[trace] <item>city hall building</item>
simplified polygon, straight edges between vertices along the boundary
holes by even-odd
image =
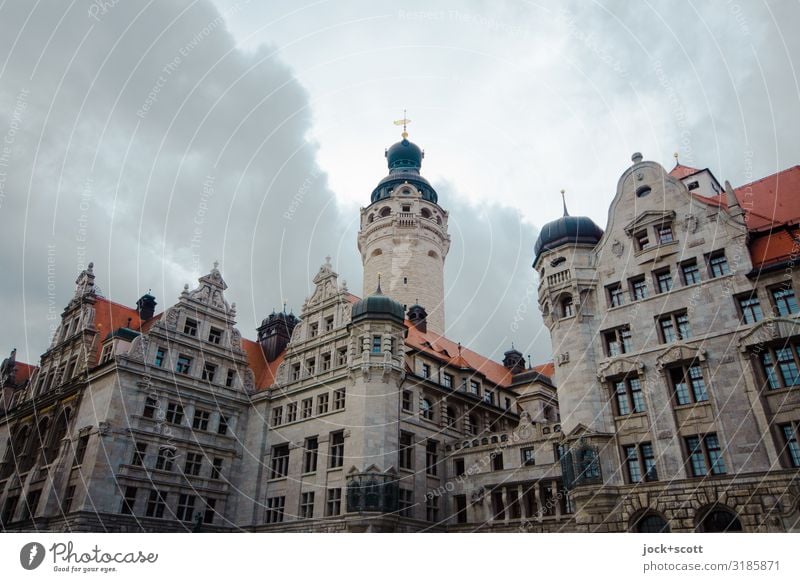
[[[226,283],[217,265],[158,309],[156,298],[146,293],[133,305],[119,304],[95,290],[93,264],[77,276],[75,294],[61,313],[61,324],[36,366],[19,362],[12,351],[0,368],[0,523],[4,531],[571,532],[800,531],[800,338],[795,261],[800,245],[800,170],[798,166],[736,188],[719,182],[709,170],[676,165],[670,172],[637,154],[619,179],[604,230],[588,218],[565,214],[542,227],[532,258],[540,310],[552,337],[553,361],[532,366],[512,347],[498,363],[445,337],[444,266],[450,245],[448,215],[433,186],[420,174],[423,152],[404,135],[386,151],[389,173],[377,185],[362,212],[357,244],[362,257],[364,286],[360,297],[351,293],[327,260],[313,279],[314,289],[298,313],[271,313],[257,329],[257,342],[243,338],[236,326],[236,307],[225,299]]]

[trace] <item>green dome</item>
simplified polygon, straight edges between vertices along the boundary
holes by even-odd
[[[402,304],[387,296],[383,295],[379,287],[377,291],[372,295],[355,303],[352,309],[352,322],[355,323],[362,320],[371,319],[379,319],[392,320],[402,324],[405,319],[405,311]]]

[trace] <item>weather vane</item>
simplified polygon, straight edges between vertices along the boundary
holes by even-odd
[[[405,139],[408,137],[407,124],[411,122],[411,120],[407,118],[406,114],[406,110],[404,108],[404,117],[399,120],[395,120],[393,123],[398,126],[401,125],[403,126],[403,131],[401,135]]]

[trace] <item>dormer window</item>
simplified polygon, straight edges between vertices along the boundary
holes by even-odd
[[[106,362],[110,360],[113,356],[113,348],[114,350],[113,342],[110,342],[104,345],[101,353],[100,362],[101,364]]]
[[[697,181],[692,181],[694,182],[690,182],[687,186],[688,190],[691,191],[699,188],[699,182]]]
[[[212,327],[209,332],[208,341],[213,344],[219,345],[221,343],[223,332],[222,330]]]
[[[198,321],[188,318],[185,321],[183,332],[188,335],[193,337],[197,337]]]

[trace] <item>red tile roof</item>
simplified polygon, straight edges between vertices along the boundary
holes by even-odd
[[[22,362],[17,361],[15,364],[15,370],[14,381],[17,386],[21,386],[29,380],[33,373],[37,368],[36,366]]]
[[[668,174],[680,180],[701,171],[701,170],[676,163],[676,166]]]
[[[745,213],[749,231],[768,229],[777,225],[796,223],[800,220],[800,166],[795,166],[736,188],[735,192],[740,205]]]
[[[494,384],[507,387],[512,383],[512,374],[505,366],[458,344],[447,338],[431,331],[423,333],[406,320],[408,331],[406,344],[415,349],[425,353],[447,364],[476,371],[481,374]],[[537,372],[552,378],[554,370],[552,362],[533,367]]]
[[[96,365],[99,360],[101,349],[101,345],[109,333],[121,327],[127,327],[134,330],[138,330],[141,325],[141,321],[135,308],[128,307],[98,296],[95,305],[95,319],[94,323],[95,327],[99,333],[99,342],[97,343],[94,361],[90,362],[90,365]],[[148,326],[153,324],[148,322]]]
[[[285,349],[273,362],[268,362],[265,357],[259,343],[242,338],[242,346],[247,355],[248,363],[254,374],[256,391],[260,391],[270,387],[275,383],[278,366],[282,363],[285,356]]]

